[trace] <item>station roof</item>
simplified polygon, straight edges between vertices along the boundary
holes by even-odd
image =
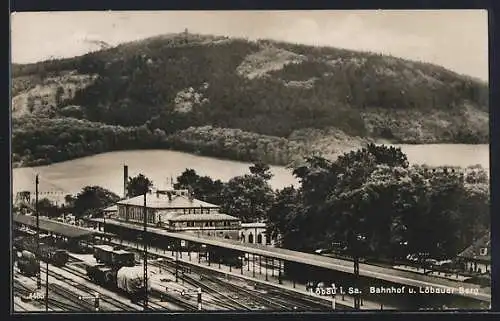
[[[252,223],[242,223],[241,226],[243,228],[266,228],[266,223],[260,222],[254,222]]]
[[[170,218],[167,220],[174,221],[239,221],[240,219],[236,217],[221,213],[211,213],[209,214],[181,214]]]
[[[116,212],[118,211],[118,207],[117,205],[113,205],[111,206],[104,209],[103,208],[103,212]]]
[[[279,259],[348,273],[353,273],[353,262],[341,259],[328,257],[285,249],[266,246],[265,245],[242,243],[235,240],[223,239],[215,237],[200,236],[179,232],[169,232],[161,228],[148,227],[149,232],[154,234],[210,245],[227,248],[248,253],[259,255],[266,257]],[[359,274],[366,277],[417,287],[430,287],[458,289],[460,287],[464,287],[464,283],[415,273],[367,264],[359,263]],[[479,293],[477,294],[466,291],[463,293],[454,292],[458,295],[472,298],[478,300],[491,300],[491,290],[472,284],[465,285],[470,289],[477,289]],[[142,227],[138,225],[114,220],[110,220],[109,224],[131,229],[142,231]]]
[[[161,209],[178,209],[207,208],[219,208],[219,206],[183,195],[179,195],[175,194],[169,196],[169,195],[154,193],[146,195],[146,207],[150,208]],[[122,205],[144,206],[144,196],[140,195],[129,199],[118,201],[117,204]]]
[[[70,238],[79,238],[92,235],[96,233],[91,230],[67,224],[41,217],[39,217],[39,226],[41,230],[48,232],[52,232],[56,234]],[[27,225],[31,227],[36,227],[36,217],[34,216],[15,214],[13,217],[13,221],[17,223]]]

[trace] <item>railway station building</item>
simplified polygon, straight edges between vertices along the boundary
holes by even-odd
[[[180,231],[200,235],[221,237],[228,239],[238,239],[241,227],[241,223],[240,219],[220,212],[220,207],[216,205],[199,200],[191,196],[188,190],[156,190],[146,195],[146,205],[147,221],[149,225],[175,232]],[[143,224],[144,220],[144,195],[139,196],[117,202],[117,215],[115,219],[132,223]]]
[[[472,273],[485,274],[491,273],[491,235],[489,231],[482,237],[477,240],[458,255],[458,261],[462,263],[465,270]]]

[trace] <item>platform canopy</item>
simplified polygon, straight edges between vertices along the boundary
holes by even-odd
[[[96,234],[95,231],[55,221],[45,218],[39,217],[39,226],[41,231],[50,232],[69,238],[80,238]],[[16,214],[12,216],[15,223],[22,224],[29,226],[36,229],[36,217],[27,215]]]

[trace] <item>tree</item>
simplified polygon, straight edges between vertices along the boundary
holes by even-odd
[[[247,174],[247,175],[235,177],[230,180],[225,185],[222,191],[222,199],[221,210],[230,215],[238,217],[244,222],[250,222],[261,221],[265,218],[266,214],[272,203],[274,197],[272,189],[266,181],[261,177]]]
[[[221,204],[223,201],[221,195],[224,185],[222,181],[218,180],[213,180],[207,176],[199,176],[194,169],[186,169],[181,175],[177,177],[177,183],[174,184],[174,188],[179,189],[186,189],[190,190],[195,198],[211,203],[217,204]]]
[[[82,191],[76,195],[74,203],[74,212],[76,217],[81,217],[85,215],[95,215],[99,210],[111,205],[117,202],[120,198],[119,196],[108,190],[98,186],[87,186],[82,189]]]
[[[153,185],[153,182],[142,174],[140,174],[134,177],[130,178],[129,179],[127,185],[127,197],[131,198],[134,197],[145,194],[146,192],[150,192]]]
[[[299,191],[292,186],[290,187],[286,187],[276,193],[274,201],[267,212],[267,232],[270,237],[278,240],[278,244],[281,246],[294,246],[289,243],[295,238],[289,236],[294,236],[296,230],[296,226],[297,221],[292,219],[298,217],[301,205]]]
[[[73,207],[74,205],[75,199],[73,195],[69,194],[67,194],[66,196],[65,194],[64,201],[65,199],[65,204],[69,207]]]
[[[52,217],[57,217],[60,213],[59,208],[48,199],[44,198],[38,201],[38,206],[39,214],[43,216]]]
[[[267,181],[271,179],[273,175],[270,171],[270,166],[262,162],[258,162],[249,167],[251,174],[256,175],[262,178]]]

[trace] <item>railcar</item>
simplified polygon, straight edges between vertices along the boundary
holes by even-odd
[[[36,258],[36,257],[33,253],[26,250],[23,250],[17,262],[17,266],[21,274],[30,277],[38,275],[40,272],[40,265]]]
[[[122,250],[108,245],[95,245],[94,248],[94,257],[98,263],[102,263],[109,266],[131,266],[135,265],[135,257],[134,253],[127,251]]]
[[[27,251],[31,253],[39,253],[40,260],[45,261],[60,267],[65,266],[69,259],[69,256],[66,250],[63,250],[51,244],[50,237],[45,237],[40,238],[40,242],[37,247],[36,237],[18,237],[14,239],[14,245],[18,251]]]
[[[95,246],[95,255],[97,263],[93,264],[87,264],[86,269],[87,275],[91,281],[95,283],[111,290],[120,292],[126,295],[131,301],[136,302],[143,298],[144,290],[144,282],[143,267],[135,265],[135,257],[134,253],[122,250],[117,250],[110,246]],[[148,282],[148,288],[150,288],[150,282]]]

